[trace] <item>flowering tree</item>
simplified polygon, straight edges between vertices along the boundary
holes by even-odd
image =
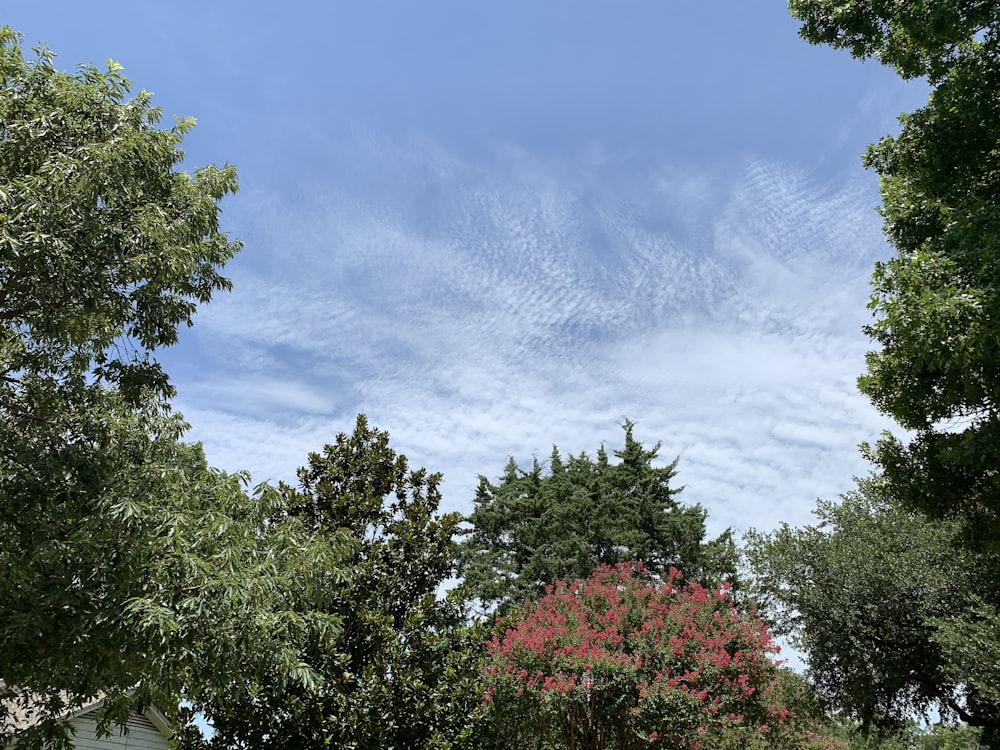
[[[680,573],[672,568],[665,578],[654,578],[639,562],[600,567],[589,579],[555,583],[537,603],[526,608],[504,633],[489,642],[486,700],[492,703],[502,741],[509,746],[590,750],[645,748],[709,748],[736,733],[755,744],[768,744],[768,737],[778,734],[788,712],[771,701],[770,688],[780,670],[769,657],[779,650],[761,621],[736,611],[725,586],[713,592],[697,584],[679,585]]]

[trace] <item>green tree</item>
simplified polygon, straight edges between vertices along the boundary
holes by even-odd
[[[932,519],[892,502],[876,480],[867,480],[837,503],[820,502],[816,512],[820,523],[797,530],[784,525],[771,534],[749,533],[747,552],[754,574],[752,592],[775,623],[776,633],[790,635],[792,643],[807,654],[809,680],[832,705],[859,722],[864,735],[892,733],[905,725],[910,716],[934,708],[985,730],[987,738],[1000,728],[996,707],[973,681],[956,675],[949,652],[941,641],[955,612],[968,611],[978,595],[996,596],[992,584],[1000,570],[998,557],[963,547],[961,522]]]
[[[962,724],[939,723],[932,725],[922,725],[915,720],[911,720],[894,732],[881,734],[863,733],[856,724],[840,720],[833,728],[833,735],[842,742],[842,750],[980,750],[984,747],[979,741],[981,730]]]
[[[885,232],[897,255],[875,269],[871,304],[876,320],[866,330],[879,347],[867,356],[867,371],[858,384],[875,405],[909,432],[905,439],[886,433],[875,446],[865,446],[893,499],[949,524],[959,519],[964,535],[953,539],[956,558],[968,544],[980,550],[1000,550],[1000,295],[997,291],[1000,261],[1000,4],[981,0],[914,0],[910,2],[883,2],[875,0],[791,0],[790,9],[803,23],[801,34],[809,41],[846,49],[859,58],[874,57],[907,78],[926,76],[932,89],[926,105],[900,118],[900,133],[870,146],[864,162],[880,175]],[[937,645],[946,652],[945,682],[976,685],[980,699],[996,707],[1000,689],[1000,623],[994,579],[972,569],[981,598],[972,598],[942,616],[935,626]],[[988,730],[983,740],[991,746],[1000,746],[996,730]]]
[[[288,680],[312,685],[317,673],[303,661],[302,642],[329,642],[340,629],[337,618],[310,610],[304,605],[345,585],[350,540],[343,534],[320,535],[297,523],[275,528],[268,520],[285,508],[285,497],[265,486],[251,496],[245,490],[246,476],[220,473],[207,465],[199,447],[176,441],[177,420],[142,421],[130,411],[112,429],[106,447],[74,444],[57,451],[39,453],[21,475],[4,477],[3,498],[30,504],[51,521],[51,528],[38,529],[36,517],[29,523],[4,525],[0,538],[6,574],[0,582],[0,671],[5,684],[18,687],[11,701],[0,702],[0,735],[8,734],[7,713],[11,708],[54,716],[100,693],[106,694],[105,726],[124,721],[133,708],[152,702],[169,710],[183,694],[227,692],[232,681],[263,672],[283,674]],[[41,747],[43,742],[65,742],[63,728],[50,719],[29,736],[19,736],[18,747]]]
[[[994,3],[983,0],[910,0],[904,3],[879,0],[790,0],[789,9],[802,23],[800,35],[812,44],[828,44],[836,48],[849,50],[853,56],[862,59],[873,57],[894,69],[905,78],[927,76],[933,84],[949,76],[955,65],[978,54],[978,46],[995,35],[998,11]]]
[[[897,4],[864,0],[793,0],[789,7],[803,21],[802,34],[808,41],[846,48],[859,58],[874,56],[906,77],[927,76],[933,88],[926,106],[902,117],[900,134],[884,138],[870,148],[864,161],[880,175],[885,232],[898,254],[876,268],[871,306],[878,318],[867,330],[880,348],[868,355],[868,368],[859,385],[877,407],[913,434],[907,442],[887,435],[869,452],[906,503],[934,514],[962,511],[980,542],[1000,541],[1000,310],[996,281],[1000,274],[1000,98],[1000,5],[976,0],[917,0]]]
[[[155,359],[155,349],[176,342],[178,325],[190,323],[195,307],[229,284],[218,270],[240,247],[218,229],[218,202],[237,187],[232,167],[179,171],[182,138],[193,122],[181,119],[171,130],[157,127],[160,115],[145,91],[130,98],[130,84],[116,63],[66,73],[55,69],[47,49],[26,60],[17,33],[0,28],[0,571],[0,681],[17,688],[12,701],[53,715],[102,691],[109,695],[107,717],[123,717],[130,702],[156,701],[168,709],[183,689],[199,683],[225,685],[231,670],[266,668],[310,678],[296,643],[305,636],[325,639],[336,627],[335,619],[300,615],[299,600],[344,578],[336,563],[350,548],[345,537],[316,538],[304,529],[270,530],[265,519],[279,511],[284,498],[265,488],[249,497],[243,478],[209,469],[199,449],[178,442],[185,424],[169,409],[170,383]],[[18,745],[28,747],[46,735],[64,742],[50,720]],[[0,740],[6,735],[9,701],[0,702]],[[303,564],[312,557],[328,561],[319,577]]]
[[[237,188],[235,168],[208,166],[189,174],[176,169],[184,157],[180,141],[195,121],[181,118],[170,130],[156,126],[162,115],[145,90],[129,99],[131,83],[112,60],[105,70],[83,65],[74,75],[53,68],[53,55],[43,48],[31,62],[24,59],[17,34],[6,28],[0,31],[0,254],[0,348],[5,419],[36,424],[67,418],[74,403],[102,386],[112,386],[131,403],[140,403],[152,395],[172,395],[167,378],[151,355],[155,348],[176,343],[178,325],[190,323],[197,304],[209,301],[214,292],[231,286],[218,271],[241,247],[219,230],[218,201]]]
[[[333,642],[309,644],[309,658],[326,680],[312,688],[273,675],[242,680],[231,693],[213,701],[195,701],[216,729],[211,740],[188,736],[188,747],[248,748],[289,747],[389,748],[452,748],[471,743],[482,708],[479,663],[484,647],[478,628],[468,626],[455,598],[438,598],[438,589],[454,572],[459,514],[438,515],[440,475],[409,469],[407,459],[390,448],[388,433],[370,428],[364,416],[359,416],[353,434],[338,434],[335,443],[309,456],[308,465],[299,470],[299,488],[282,486],[288,509],[273,521],[279,527],[291,520],[319,533],[343,529],[356,541],[352,582],[316,600],[314,607],[342,622],[341,632]]]
[[[585,578],[599,566],[640,559],[649,570],[664,573],[672,566],[681,569],[693,580],[717,581],[734,576],[735,552],[728,530],[716,539],[705,541],[705,510],[700,505],[684,506],[675,499],[681,488],[672,487],[677,460],[663,467],[654,466],[661,445],[647,448],[633,437],[633,422],[624,422],[625,446],[613,454],[621,460],[613,464],[602,445],[595,460],[583,453],[564,460],[555,447],[551,455],[548,475],[536,459],[530,471],[521,470],[512,457],[497,485],[481,476],[470,520],[472,526],[461,545],[461,574],[470,594],[488,608],[498,604],[502,610],[534,598],[557,579]]]

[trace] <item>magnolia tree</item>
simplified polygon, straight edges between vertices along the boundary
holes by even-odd
[[[698,748],[786,744],[788,711],[772,697],[772,687],[781,671],[771,657],[779,650],[759,618],[737,612],[726,586],[714,591],[695,584],[679,585],[680,573],[672,568],[665,578],[654,577],[639,563],[600,567],[589,579],[555,583],[536,604],[528,606],[506,630],[489,643],[485,699],[492,704],[499,742],[508,746],[587,749],[634,748]],[[801,737],[795,744],[823,746],[819,737]]]

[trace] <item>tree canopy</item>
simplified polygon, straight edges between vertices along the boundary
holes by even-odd
[[[795,530],[785,525],[770,534],[750,533],[747,552],[755,573],[753,592],[767,614],[775,620],[777,633],[790,635],[792,643],[807,654],[809,680],[839,709],[860,722],[865,733],[897,731],[913,714],[924,714],[931,708],[986,729],[988,738],[1000,730],[996,704],[979,679],[956,663],[952,651],[954,615],[971,610],[980,595],[995,599],[994,581],[1000,572],[1000,558],[962,547],[962,523],[932,519],[894,503],[877,480],[867,480],[837,503],[821,502],[815,511],[820,523]]]
[[[663,467],[654,465],[661,445],[647,448],[634,438],[634,423],[624,422],[625,445],[613,455],[621,460],[613,463],[602,445],[594,460],[584,453],[564,459],[554,447],[546,474],[537,459],[526,472],[511,458],[497,485],[481,476],[466,537],[461,544],[461,574],[470,594],[488,606],[497,605],[502,609],[537,597],[557,579],[586,578],[598,565],[640,560],[650,571],[665,572],[673,565],[695,580],[717,581],[732,575],[735,565],[735,551],[728,532],[713,540],[705,540],[705,509],[698,505],[684,506],[675,499],[681,488],[670,486],[676,472],[676,460]]]
[[[904,2],[886,2],[882,0],[789,0],[789,10],[803,23],[799,33],[812,44],[828,44],[836,48],[849,50],[853,56],[863,59],[872,57],[893,68],[903,77],[928,76],[934,84],[948,74],[955,64],[976,54],[977,43],[996,37],[998,13],[995,3],[985,0],[908,0]]]
[[[341,434],[298,471],[299,487],[281,486],[287,504],[272,523],[278,528],[293,520],[322,535],[346,531],[356,544],[349,562],[353,574],[349,584],[317,592],[308,605],[318,613],[335,617],[342,627],[334,640],[309,642],[306,655],[324,679],[314,686],[291,682],[282,674],[252,675],[235,683],[232,691],[195,704],[213,724],[214,734],[208,741],[191,732],[187,747],[234,748],[300,747],[379,748],[393,747],[454,748],[471,741],[482,706],[478,667],[483,642],[476,629],[467,627],[462,610],[453,599],[437,597],[439,586],[454,574],[459,513],[438,515],[440,475],[409,468],[407,458],[390,448],[388,433],[370,427],[362,414],[351,434]]]
[[[506,631],[489,642],[487,698],[492,710],[502,716],[497,746],[533,748],[583,748],[601,750],[639,748],[800,747],[804,734],[789,737],[789,710],[778,701],[779,670],[770,658],[777,649],[761,621],[736,609],[725,586],[713,592],[695,583],[682,584],[675,568],[659,579],[635,563],[599,567],[588,579],[550,585],[545,595],[506,623]]]
[[[177,326],[191,323],[196,306],[231,284],[218,271],[241,247],[219,229],[219,200],[237,189],[235,168],[207,166],[188,173],[177,169],[184,157],[180,143],[195,121],[181,118],[169,130],[157,127],[162,115],[145,90],[131,97],[131,84],[112,60],[104,70],[86,64],[72,74],[54,69],[52,53],[42,48],[34,59],[25,60],[18,36],[7,27],[0,34],[0,259],[0,309],[3,380],[2,403],[7,419],[38,417],[24,402],[29,398],[82,398],[82,391],[109,384],[134,403],[152,394],[170,395],[168,380],[150,354],[156,348],[177,342]]]
[[[1000,538],[1000,506],[997,501],[1000,460],[1000,350],[997,336],[1000,301],[995,289],[1000,270],[1000,155],[1000,8],[993,2],[944,0],[898,3],[827,0],[792,0],[791,9],[803,22],[802,33],[809,41],[847,48],[858,57],[873,56],[907,76],[927,75],[933,87],[926,106],[902,116],[900,134],[884,138],[869,149],[865,163],[880,175],[885,233],[898,254],[876,268],[871,306],[877,318],[867,330],[879,348],[868,355],[868,368],[859,385],[877,407],[914,434],[907,442],[887,435],[869,452],[906,503],[932,513],[963,512],[983,542]]]
[[[47,49],[26,59],[17,33],[0,29],[0,570],[0,680],[16,690],[8,697],[52,715],[104,692],[108,716],[124,717],[130,705],[155,699],[167,707],[193,683],[225,685],[234,671],[280,670],[308,681],[312,672],[300,660],[298,642],[307,636],[323,640],[337,629],[336,618],[302,615],[299,600],[346,578],[337,563],[350,549],[346,536],[320,538],[300,526],[272,529],[267,522],[285,500],[267,487],[248,495],[244,475],[229,475],[209,468],[199,448],[179,442],[186,425],[168,406],[173,387],[155,359],[155,349],[176,342],[178,325],[190,324],[195,307],[229,285],[220,268],[240,247],[219,229],[219,200],[236,190],[235,169],[228,167],[180,171],[182,138],[194,121],[181,119],[169,130],[158,127],[161,114],[146,91],[131,96],[131,85],[115,62],[102,69],[85,64],[73,74],[57,70]],[[60,736],[54,722],[44,722],[33,735],[19,738],[19,748]],[[6,734],[9,700],[0,702],[0,737]],[[303,564],[312,558],[327,561],[318,574]]]
[[[865,451],[878,468],[880,490],[904,529],[917,522],[936,530],[946,547],[935,547],[938,555],[951,557],[950,571],[968,583],[968,596],[958,601],[945,597],[936,603],[918,595],[915,615],[934,635],[920,640],[934,654],[916,674],[927,683],[920,691],[945,695],[957,684],[975,686],[971,701],[996,710],[1000,673],[995,656],[1000,654],[1000,614],[995,592],[996,568],[976,560],[963,568],[969,546],[987,557],[1000,549],[1000,301],[995,287],[1000,276],[1000,97],[1000,5],[979,0],[924,0],[890,3],[873,0],[791,0],[790,9],[803,23],[801,34],[809,41],[846,49],[858,58],[875,58],[907,78],[925,76],[932,88],[926,105],[900,117],[900,132],[869,147],[864,163],[880,175],[885,233],[897,254],[875,269],[870,307],[876,318],[866,330],[878,347],[867,355],[867,370],[858,384],[874,405],[908,431],[904,438],[887,433]],[[892,675],[898,666],[891,653],[878,649],[868,657]],[[994,726],[982,735],[990,747],[1000,747],[1000,736]],[[889,522],[883,510],[864,521],[871,527]],[[926,514],[921,520],[905,517],[906,510]],[[942,610],[933,618],[926,608],[932,605]]]

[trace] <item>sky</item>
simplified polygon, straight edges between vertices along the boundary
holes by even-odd
[[[895,129],[897,116],[926,100],[926,86],[840,52],[805,44],[781,1],[515,0],[495,4],[461,0],[274,3],[176,0],[169,3],[0,2],[0,20],[23,34],[27,47],[45,41],[63,68],[114,58],[166,114],[197,117],[198,125],[185,141],[186,169],[209,163],[238,165],[241,191],[222,203],[222,227],[246,244],[226,269],[235,289],[214,299],[161,357],[178,390],[177,403],[214,466],[248,470],[256,481],[294,480],[295,470],[364,412],[415,465],[444,473],[443,510],[470,513],[478,475],[497,478],[511,455],[525,468],[557,446],[565,454],[620,448],[624,419],[636,422],[635,435],[677,464],[682,501],[705,506],[711,532],[807,524],[817,497],[834,498],[868,470],[857,445],[890,426],[855,389],[864,365],[870,272],[890,252],[880,232],[877,177],[860,164],[866,145]]]

